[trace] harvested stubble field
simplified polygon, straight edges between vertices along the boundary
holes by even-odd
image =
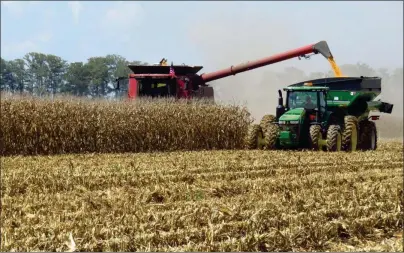
[[[40,99],[29,97],[1,97],[0,134],[2,142],[0,151],[4,156],[15,155],[43,155],[77,153],[108,153],[164,151],[195,150],[236,149],[242,147],[244,134],[252,120],[248,111],[243,107],[232,105],[216,105],[198,101],[179,102],[172,99],[150,100],[142,99],[135,102],[119,101],[91,100],[63,97],[54,99],[44,98]]]
[[[380,142],[378,151],[349,153],[256,151],[218,151],[123,154],[79,154],[27,157],[20,156],[2,158],[2,175],[1,251],[57,251],[69,249],[79,251],[293,251],[363,251],[367,250],[386,251],[402,251],[403,169],[403,142]]]

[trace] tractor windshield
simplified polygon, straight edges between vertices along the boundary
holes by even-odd
[[[313,91],[289,91],[288,96],[288,107],[291,109],[297,108],[314,109],[317,107],[317,92]]]

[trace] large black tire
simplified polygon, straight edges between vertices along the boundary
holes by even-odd
[[[276,116],[272,115],[264,115],[261,120],[259,125],[260,125],[261,128],[263,132],[264,135],[265,133],[268,128],[270,124],[276,121]]]
[[[330,125],[327,132],[327,151],[332,152],[340,151],[341,150],[341,146],[342,140],[340,129],[338,125]]]
[[[258,124],[254,124],[249,127],[247,134],[245,138],[245,147],[248,149],[257,149],[258,147],[258,141],[260,137],[261,139],[263,135],[262,132],[261,128]]]
[[[270,123],[267,127],[265,132],[264,130],[264,138],[265,146],[264,148],[268,150],[272,150],[276,149],[277,140],[278,140],[279,131],[279,127],[277,125]]]
[[[320,140],[322,136],[321,135],[321,126],[319,125],[311,125],[309,131],[309,148],[312,150],[320,150],[319,141]]]
[[[376,125],[374,122],[368,120],[364,120],[359,123],[359,132],[358,145],[358,149],[363,151],[370,150],[376,150],[377,148],[378,135]]]
[[[356,117],[354,116],[347,116],[344,118],[345,124],[345,125],[342,137],[342,149],[345,151],[356,151],[358,142],[358,121]]]

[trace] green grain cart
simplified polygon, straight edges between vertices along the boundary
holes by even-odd
[[[380,118],[376,115],[368,115],[372,111],[387,113],[392,113],[393,105],[376,99],[381,92],[381,78],[375,77],[333,77],[312,80],[291,85],[285,88],[286,96],[286,105],[283,104],[283,98],[281,90],[279,90],[279,100],[275,115],[265,115],[259,124],[253,124],[248,131],[246,138],[246,148],[251,149],[304,149],[330,151],[376,150],[377,146],[377,130],[374,121]]]

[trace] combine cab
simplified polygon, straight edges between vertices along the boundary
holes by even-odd
[[[197,97],[202,98],[214,99],[214,93],[213,88],[203,84],[199,85],[193,82],[196,73],[203,68],[200,66],[174,65],[168,66],[166,65],[164,59],[157,65],[146,66],[142,65],[131,65],[127,66],[134,72],[127,77],[122,77],[117,79],[117,84],[116,88],[118,97],[127,97],[130,99],[135,99],[139,97],[150,97],[154,98],[161,97],[174,97],[180,99],[188,99]]]
[[[380,116],[370,116],[370,112],[374,111],[391,114],[394,105],[374,99],[381,93],[381,78],[375,77],[336,77],[334,78],[323,78],[294,84],[285,88],[286,96],[286,102],[284,106],[282,93],[279,89],[279,102],[276,111],[276,115],[266,115],[262,118],[261,123],[252,125],[246,138],[246,144],[249,149],[261,148],[268,149],[305,149],[329,151],[336,151],[375,150],[377,146],[377,129],[373,120],[377,120]]]

